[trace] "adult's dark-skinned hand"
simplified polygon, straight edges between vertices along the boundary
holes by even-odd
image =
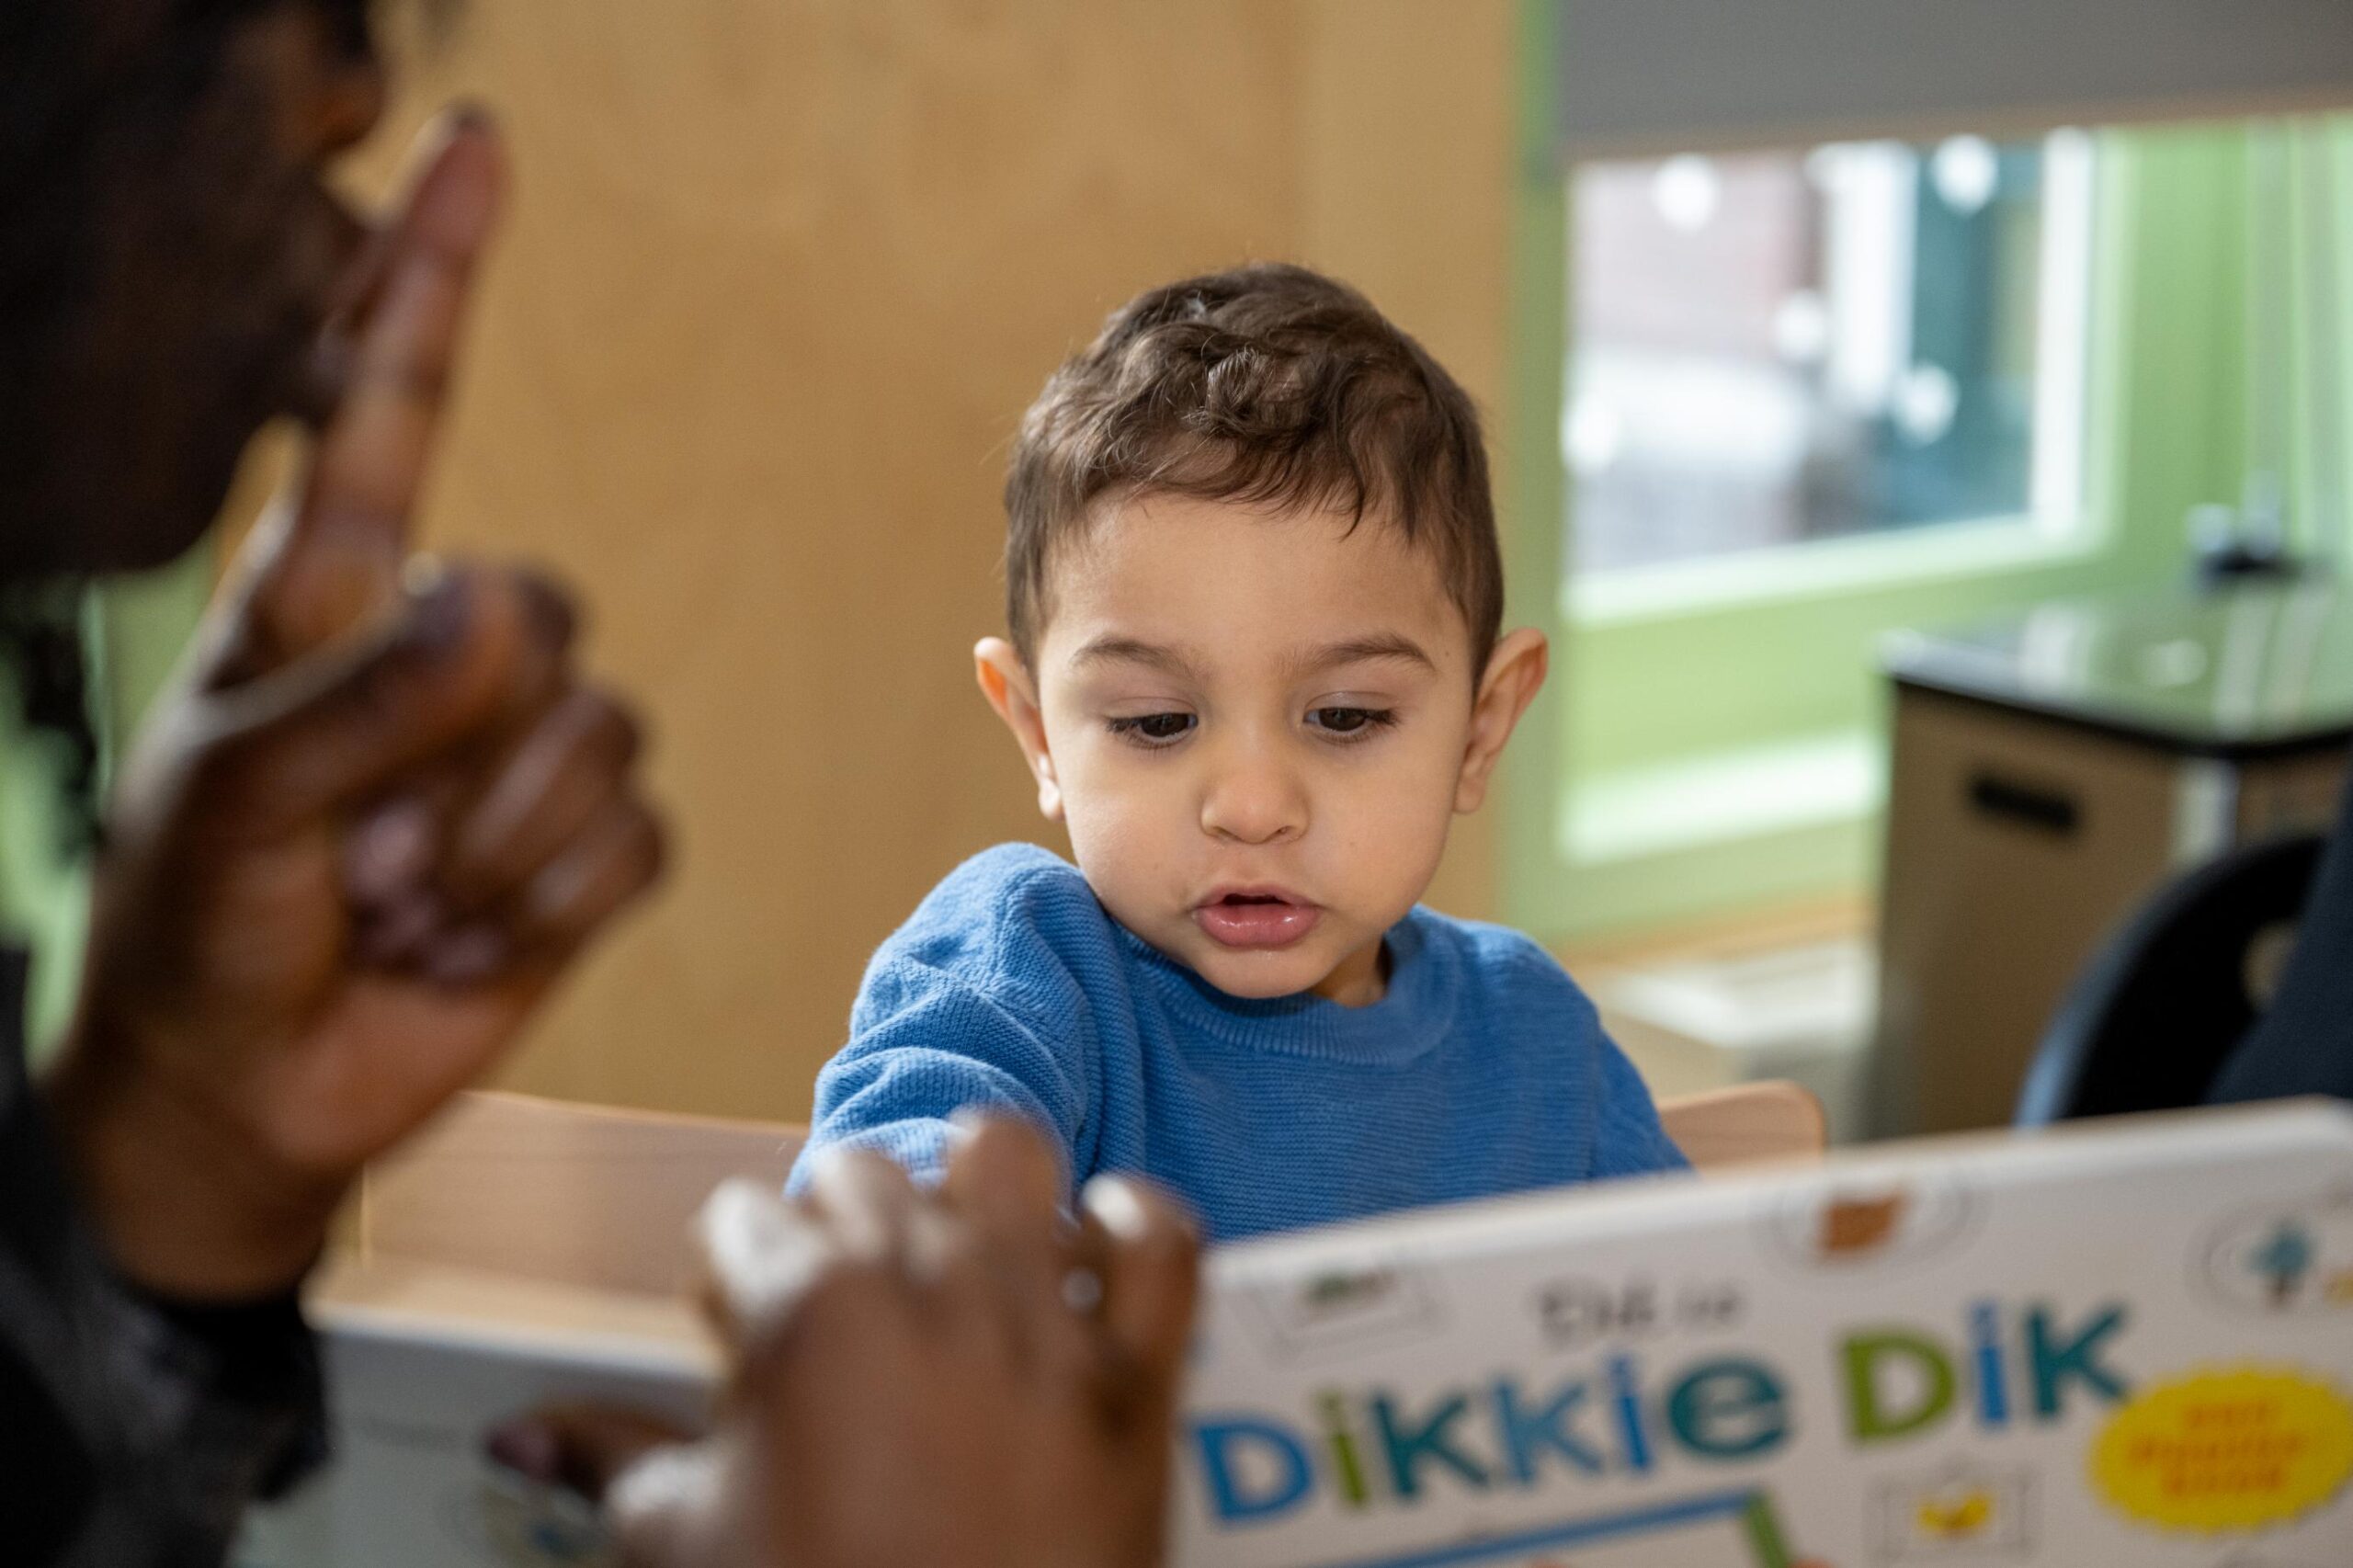
[[[663,1437],[659,1426],[594,1407],[545,1411],[502,1434],[494,1451],[530,1473],[602,1493],[632,1568],[1151,1568],[1162,1561],[1171,1434],[1197,1290],[1197,1240],[1176,1207],[1145,1185],[1110,1176],[1088,1185],[1075,1228],[1059,1213],[1060,1175],[1053,1154],[1026,1126],[983,1121],[957,1153],[941,1191],[923,1194],[881,1155],[845,1151],[819,1168],[808,1198],[791,1202],[749,1186],[722,1191],[704,1218],[717,1319],[735,1365],[717,1433],[699,1444],[642,1451]]]
[[[330,1216],[358,1171],[493,1063],[580,947],[657,876],[662,835],[635,786],[635,724],[573,668],[573,612],[553,585],[522,571],[413,559],[410,523],[439,423],[472,274],[498,213],[504,163],[494,132],[470,116],[445,126],[402,211],[380,236],[324,356],[324,421],[301,490],[253,541],[226,607],[209,622],[181,687],[160,707],[116,794],[97,874],[84,993],[70,1039],[43,1091],[89,1209],[124,1273],[150,1290],[191,1301],[256,1298],[291,1287],[319,1253]]]

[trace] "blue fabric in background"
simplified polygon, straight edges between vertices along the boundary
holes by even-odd
[[[875,955],[852,1015],[850,1041],[819,1076],[813,1137],[790,1180],[800,1190],[814,1152],[847,1142],[881,1149],[926,1179],[941,1170],[951,1115],[961,1107],[995,1107],[1024,1114],[1059,1138],[1074,1187],[1101,1171],[1143,1173],[1188,1199],[1217,1241],[1436,1203],[1683,1166],[1636,1072],[1603,1032],[1592,1004],[1553,960],[1524,935],[1415,909],[1388,935],[1392,973],[1383,1000],[1353,1009],[1310,995],[1253,1001],[1226,995],[1117,925],[1072,865],[1037,846],[1007,845],[983,853],[950,874]]]

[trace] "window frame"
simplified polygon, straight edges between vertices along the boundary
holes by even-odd
[[[2040,564],[2063,564],[2102,551],[2109,518],[2087,487],[2093,374],[2100,335],[2093,309],[2099,259],[2097,137],[2064,129],[2045,138],[2049,226],[2038,262],[2040,311],[2029,504],[2026,510],[1932,523],[1897,530],[1802,540],[1723,554],[1624,567],[1587,575],[1563,572],[1560,614],[1564,626],[1582,629],[1711,611],[1751,601],[1802,599]],[[1569,278],[1574,199],[1563,196],[1563,279]],[[1573,347],[1564,332],[1562,360],[1565,367]],[[1574,506],[1564,497],[1563,527]]]
[[[1523,0],[1520,141],[1515,210],[1511,399],[1499,432],[1511,616],[1553,637],[1554,680],[1530,712],[1503,772],[1503,913],[1515,924],[1553,941],[1703,921],[1751,908],[1861,893],[1875,880],[1879,831],[1875,780],[1819,818],[1737,823],[1679,845],[1655,833],[1623,854],[1600,854],[1575,829],[1576,801],[1600,782],[1658,784],[1681,762],[1698,770],[1737,767],[1745,755],[1798,779],[1803,746],[1851,759],[1857,740],[1883,765],[1885,698],[1871,650],[1885,629],[1984,615],[2031,599],[2168,583],[2183,569],[2188,508],[2234,495],[2244,468],[2243,303],[2246,261],[2243,132],[2234,125],[2098,132],[2083,401],[2083,511],[2065,539],[2005,521],[1944,525],[1904,536],[1821,540],[1724,559],[1721,574],[1677,563],[1625,570],[1626,582],[1581,606],[1578,587],[1562,588],[1568,478],[1560,446],[1568,313],[1569,181],[1553,138],[1554,6]],[[1765,564],[1777,552],[1793,558],[1785,574]],[[1693,792],[1697,811],[1724,792]]]

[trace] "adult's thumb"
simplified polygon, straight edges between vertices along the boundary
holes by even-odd
[[[446,568],[404,589],[388,615],[371,628],[256,680],[208,695],[210,721],[194,744],[193,782],[213,831],[242,838],[272,838],[381,792],[404,775],[463,746],[551,693],[562,677],[568,617],[547,607],[551,592],[529,578],[482,569]]]

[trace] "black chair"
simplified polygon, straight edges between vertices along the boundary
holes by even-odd
[[[2295,949],[2268,999],[2256,995],[2267,947],[2319,905],[2316,884],[2328,840],[2316,834],[2288,836],[2235,849],[2170,883],[2109,938],[2078,979],[2046,1032],[2023,1088],[2015,1120],[2032,1127],[2063,1119],[2193,1106],[2213,1098],[2240,1051],[2256,1045],[2256,1025],[2271,1006],[2304,1012],[2290,992],[2302,971],[2316,972],[2353,961],[2353,953],[2337,953],[2336,965],[2316,962],[2317,920],[2298,928]],[[2328,1082],[2300,1083],[2304,1070],[2290,1067],[2275,1093],[2332,1092]],[[2300,1054],[2317,1043],[2300,1039],[2291,1043]],[[2353,877],[2331,874],[2332,884],[2353,883]],[[2353,863],[2353,852],[2334,858]]]

